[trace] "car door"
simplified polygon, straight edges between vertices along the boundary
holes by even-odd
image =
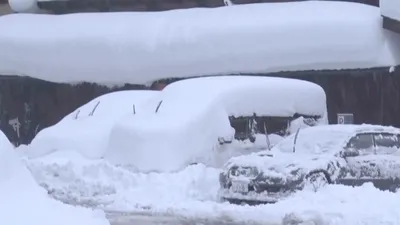
[[[379,170],[374,163],[370,163],[370,158],[375,154],[376,150],[374,139],[374,135],[371,133],[360,133],[351,138],[344,149],[344,152],[343,156],[347,163],[346,167],[342,169],[340,175],[338,179],[338,183],[354,186],[359,186],[366,182],[372,182],[375,177],[379,176]]]
[[[342,183],[347,185],[358,186],[371,181],[375,187],[386,190],[391,188],[394,184],[399,183],[398,178],[400,178],[400,156],[398,155],[400,146],[399,136],[395,134],[385,133],[362,133],[364,134],[359,134],[349,140],[346,151],[353,154],[348,154],[345,158],[347,165],[347,174],[347,179],[343,179]]]
[[[374,178],[374,185],[379,188],[385,190],[390,190],[399,186],[400,182],[400,135],[396,134],[388,133],[374,133],[374,139],[376,148],[376,152],[374,157],[369,160],[370,163],[374,163],[379,171],[379,176]]]

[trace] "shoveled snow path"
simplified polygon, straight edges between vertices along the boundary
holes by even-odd
[[[281,223],[269,223],[261,222],[257,223],[255,222],[247,223],[243,223],[243,221],[235,221],[231,218],[222,216],[223,217],[217,218],[208,219],[202,218],[187,218],[181,217],[174,215],[166,215],[168,214],[160,215],[156,215],[148,213],[130,213],[112,212],[108,212],[107,217],[110,221],[111,225],[173,225],[227,225],[277,225]]]
[[[329,185],[316,193],[308,191],[298,192],[291,197],[274,204],[255,206],[244,206],[219,203],[216,194],[218,190],[218,170],[201,165],[191,166],[182,171],[175,173],[134,173],[125,169],[113,166],[102,160],[85,160],[70,154],[63,154],[47,158],[43,157],[37,160],[26,160],[27,164],[37,181],[49,191],[52,195],[70,204],[83,204],[87,206],[111,211],[128,212],[123,214],[110,213],[108,217],[114,225],[147,224],[225,224],[268,224],[299,225],[400,225],[400,193],[394,193],[379,191],[371,183],[355,188],[338,185]]]

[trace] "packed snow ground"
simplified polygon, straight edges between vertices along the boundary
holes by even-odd
[[[87,13],[63,15],[13,14],[0,17],[0,74],[29,76],[54,82],[78,82],[85,81],[109,84],[118,84],[131,83],[138,84],[171,77],[185,77],[205,75],[309,70],[350,69],[397,66],[400,62],[400,36],[383,30],[381,17],[379,8],[362,4],[330,1],[302,1],[304,2],[250,4],[213,8],[198,8],[157,12],[111,13]]]
[[[38,225],[52,225],[56,224],[63,225],[69,225],[73,224],[80,225],[109,225],[108,219],[106,220],[104,212],[97,210],[94,211],[89,209],[67,205],[55,200],[48,196],[47,191],[38,185],[27,168],[21,161],[14,152],[14,148],[4,134],[0,131],[0,197],[1,201],[0,208],[0,217],[4,224],[15,225],[37,224]]]
[[[87,160],[78,154],[71,151],[54,153],[45,157],[25,161],[38,182],[49,190],[54,197],[73,204],[82,204],[97,207],[111,211],[135,213],[142,213],[160,216],[164,215],[199,220],[213,220],[243,222],[252,222],[272,224],[282,224],[282,221],[300,221],[314,221],[313,225],[395,225],[400,224],[400,214],[398,210],[400,206],[400,193],[394,193],[379,191],[370,184],[355,188],[336,185],[326,187],[316,193],[307,191],[300,192],[291,197],[276,204],[257,206],[246,206],[232,205],[218,201],[217,191],[219,187],[218,180],[219,168],[208,168],[202,165],[193,165],[179,172],[171,173],[134,173],[123,168],[118,168],[102,160]]]

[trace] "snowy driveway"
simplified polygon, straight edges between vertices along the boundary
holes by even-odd
[[[223,217],[215,219],[200,219],[186,218],[178,217],[170,215],[154,215],[142,213],[107,213],[107,217],[110,221],[112,225],[173,225],[244,225],[242,224],[251,225],[277,225],[281,223],[271,223],[269,224],[264,222],[256,223],[255,222],[249,223],[245,223],[238,221],[233,221],[228,218],[223,218]]]
[[[316,193],[308,191],[299,192],[289,198],[274,204],[255,206],[242,206],[219,202],[216,194],[219,188],[218,179],[219,170],[199,165],[188,167],[182,171],[174,173],[136,173],[113,166],[101,160],[86,160],[77,158],[70,160],[64,157],[58,158],[54,157],[48,158],[43,157],[39,160],[25,160],[26,164],[38,182],[55,198],[73,205],[84,205],[105,210],[108,214],[108,218],[113,225],[151,225],[155,224],[176,225],[234,225],[239,224],[262,225],[306,225],[400,225],[400,193],[394,193],[379,191],[370,184],[355,188],[338,185],[330,185]],[[117,212],[131,212],[122,214]]]

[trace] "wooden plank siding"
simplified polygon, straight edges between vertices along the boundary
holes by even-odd
[[[8,4],[8,3],[5,2],[7,1],[0,0],[0,15],[4,15],[12,13],[12,11]]]
[[[400,21],[383,16],[383,28],[385,28],[386,29],[400,34]]]
[[[119,11],[161,11],[175,9],[181,9],[199,7],[216,7],[223,6],[223,0],[71,0],[67,1],[53,1],[39,2],[39,7],[43,9],[49,10],[57,14],[77,12],[85,12],[89,11],[96,12],[105,12],[110,11],[114,12]],[[246,4],[268,2],[289,2],[302,1],[300,0],[230,0],[235,4]],[[379,5],[379,0],[342,0],[340,1],[355,2],[377,6]]]

